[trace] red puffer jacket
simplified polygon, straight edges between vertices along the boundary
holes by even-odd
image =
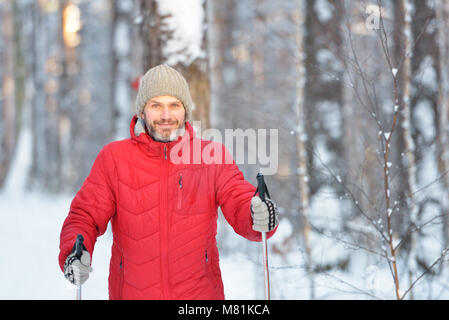
[[[97,237],[105,233],[109,220],[112,226],[113,238],[109,278],[109,299],[225,299],[219,264],[219,256],[216,244],[217,220],[217,209],[219,205],[226,219],[237,233],[251,241],[261,241],[260,233],[253,231],[250,213],[250,202],[256,188],[246,181],[235,163],[207,164],[202,160],[175,164],[170,158],[170,153],[177,145],[179,157],[187,155],[186,150],[178,147],[190,145],[191,161],[198,150],[218,150],[217,145],[222,152],[222,159],[229,155],[223,145],[195,137],[191,125],[187,122],[184,139],[166,143],[156,142],[145,133],[136,136],[134,130],[137,120],[135,116],[131,123],[131,139],[113,142],[105,146],[98,155],[89,175],[73,200],[61,232],[59,262],[61,269],[79,233],[83,234],[86,248],[92,255]]]

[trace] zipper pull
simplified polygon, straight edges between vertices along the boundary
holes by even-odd
[[[168,145],[164,144],[164,158],[166,161],[167,157],[167,146]]]
[[[180,173],[180,176],[178,182],[179,187],[177,197],[178,197],[177,202],[177,209],[180,210],[181,210],[182,206],[182,173]]]

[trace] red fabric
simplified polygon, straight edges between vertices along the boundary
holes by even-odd
[[[220,205],[226,219],[237,233],[251,241],[261,241],[261,234],[251,229],[250,202],[256,188],[246,181],[236,164],[207,164],[203,162],[190,164],[174,164],[170,158],[170,151],[175,147],[190,145],[190,150],[202,150],[216,146],[222,153],[222,159],[230,155],[223,145],[196,138],[190,124],[186,122],[186,131],[191,138],[167,143],[156,142],[146,134],[135,135],[133,129],[138,118],[134,117],[131,123],[131,138],[106,145],[99,153],[87,178],[73,200],[61,232],[59,262],[61,269],[79,233],[83,234],[86,248],[92,255],[97,237],[105,233],[109,220],[112,226],[113,240],[109,279],[109,299],[225,299],[219,264],[219,255],[215,238],[217,230],[217,210]],[[196,156],[199,152],[192,152],[191,161]],[[178,155],[187,154],[181,150]]]

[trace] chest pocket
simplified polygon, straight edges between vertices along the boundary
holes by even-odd
[[[207,167],[197,167],[199,168],[181,170],[177,171],[174,178],[175,179],[174,184],[175,185],[173,197],[174,213],[181,215],[191,215],[207,213],[211,210],[210,200],[211,196],[209,188],[209,183],[207,171]]]

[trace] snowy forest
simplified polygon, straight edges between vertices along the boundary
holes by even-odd
[[[277,172],[264,178],[280,211],[280,223],[277,233],[268,241],[271,290],[271,299],[449,299],[449,0],[113,0],[0,0],[0,299],[74,299],[75,288],[66,281],[57,263],[59,233],[73,198],[81,186],[101,148],[111,141],[128,138],[139,79],[149,68],[165,62],[186,76],[194,102],[193,119],[199,121],[202,129],[277,129]],[[261,245],[239,237],[219,214],[218,242],[226,299],[264,299],[264,284]],[[92,264],[94,270],[84,288],[85,299],[107,299],[108,266],[112,236],[109,230],[98,241]],[[256,176],[261,164],[245,163],[238,165],[247,180],[256,186]]]

